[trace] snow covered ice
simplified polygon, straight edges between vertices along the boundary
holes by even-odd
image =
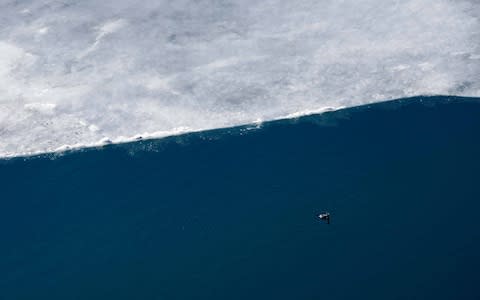
[[[476,1],[432,0],[399,1],[389,0],[296,0],[237,1],[222,0],[136,1],[131,0],[81,1],[26,0],[20,1],[0,0],[0,157],[26,155],[131,140],[137,137],[158,137],[274,119],[339,107],[346,107],[410,96],[440,94],[449,95],[480,96],[480,3]]]

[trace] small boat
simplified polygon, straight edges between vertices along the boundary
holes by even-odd
[[[330,224],[330,213],[327,212],[323,213],[322,213],[317,216],[322,220],[327,222],[327,224]]]

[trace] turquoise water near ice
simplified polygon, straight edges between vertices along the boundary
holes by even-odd
[[[417,97],[266,124],[196,133],[154,141],[145,141],[69,153],[0,161],[0,299],[350,299],[477,299],[480,261],[480,190],[478,186],[480,175],[480,99],[448,97]],[[320,223],[316,216],[321,211],[332,212],[331,225]]]

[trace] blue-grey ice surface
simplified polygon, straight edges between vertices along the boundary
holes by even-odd
[[[72,1],[34,0],[0,0],[0,157],[14,156],[56,151],[63,149],[126,141],[138,137],[158,137],[184,132],[231,126],[317,112],[329,108],[345,107],[416,95],[449,94],[480,97],[480,2],[470,0],[292,0],[177,0],[173,1],[93,0]]]

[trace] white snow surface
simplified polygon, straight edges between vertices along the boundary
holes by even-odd
[[[134,140],[140,137],[157,137],[258,122],[417,95],[445,95],[480,96],[480,1],[464,0],[208,0],[101,0],[0,0],[0,157],[20,156]]]

